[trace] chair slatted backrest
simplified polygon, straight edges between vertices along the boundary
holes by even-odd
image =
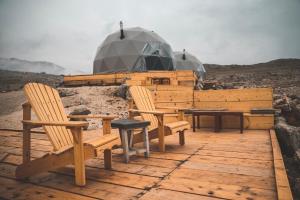
[[[61,122],[62,121],[69,121],[65,113],[63,105],[60,97],[58,91],[46,85],[37,83],[27,83],[24,87],[25,94],[29,103],[30,103],[32,108],[36,115],[39,120],[44,121],[51,121],[49,122],[57,121]],[[66,146],[73,144],[73,139],[70,130],[65,127],[59,126],[61,127],[55,126],[43,126],[45,131],[54,148],[54,152]]]
[[[153,98],[151,93],[150,90],[144,87],[140,86],[131,86],[129,89],[129,91],[131,95],[138,110],[149,111],[155,111],[155,107]],[[143,120],[152,122],[151,123],[149,127],[148,125],[148,129],[151,130],[152,130],[158,127],[158,122],[156,117],[152,114],[146,114],[142,113],[141,115],[143,119]]]

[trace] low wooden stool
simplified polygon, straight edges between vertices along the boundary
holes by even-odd
[[[129,156],[134,155],[136,155],[143,152],[145,157],[149,157],[149,142],[147,128],[150,124],[150,122],[148,121],[143,121],[135,120],[125,119],[123,120],[113,120],[111,123],[111,127],[114,128],[118,128],[119,130],[120,135],[122,143],[125,161],[127,164],[129,161]],[[144,148],[133,148],[132,139],[133,141],[133,130],[136,129],[141,129],[139,128],[143,129],[143,136]]]

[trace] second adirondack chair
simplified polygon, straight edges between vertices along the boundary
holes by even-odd
[[[35,83],[29,83],[24,86],[24,90],[28,103],[23,105],[23,163],[16,168],[16,177],[19,179],[25,178],[38,173],[51,170],[71,164],[74,164],[75,168],[75,181],[76,185],[82,186],[86,184],[85,171],[85,166],[84,161],[91,158],[95,157],[104,152],[105,168],[110,170],[111,166],[111,148],[120,143],[118,134],[106,134],[110,133],[109,124],[113,117],[111,116],[81,116],[72,116],[72,118],[102,118],[104,127],[103,136],[96,138],[84,141],[82,128],[88,125],[88,123],[84,121],[69,121],[68,117],[65,113],[63,105],[60,97],[58,91],[46,85]],[[53,152],[47,154],[40,158],[31,160],[30,153],[30,136],[31,128],[43,127],[53,147]],[[33,110],[39,120],[31,121],[31,107]]]
[[[189,122],[183,120],[183,111],[180,113],[178,113],[181,119],[179,121],[168,123],[164,123],[164,114],[169,114],[165,112],[159,111],[155,108],[153,97],[150,90],[144,87],[140,86],[132,86],[129,88],[129,92],[138,110],[130,109],[129,112],[132,113],[139,113],[143,120],[150,121],[151,123],[148,130],[149,139],[159,138],[159,148],[161,152],[165,152],[165,146],[164,137],[179,132],[179,141],[181,145],[184,145],[185,141],[184,135],[184,131],[190,129],[190,125]],[[135,134],[133,140],[134,144],[142,141],[142,134]]]

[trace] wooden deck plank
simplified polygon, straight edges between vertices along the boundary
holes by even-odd
[[[79,194],[91,197],[103,199],[117,200],[120,199],[131,199],[139,194],[144,190],[135,188],[118,185],[98,181],[88,180],[85,187],[79,189],[74,183],[74,176],[63,175],[55,173],[44,173],[30,178],[30,182],[47,187],[62,190],[68,192]]]
[[[189,154],[178,153],[164,152],[156,152],[152,151],[150,155],[150,158],[155,158],[171,160],[181,161],[187,159],[189,156]]]
[[[268,148],[260,148],[258,145],[257,149],[254,147],[250,147],[245,148],[241,146],[237,146],[223,145],[208,145],[210,146],[206,146],[202,149],[209,150],[215,150],[233,152],[249,153],[254,152],[258,152],[264,154],[264,153],[268,153],[268,154],[272,152],[271,148],[267,147]]]
[[[274,175],[272,168],[268,169],[256,167],[243,166],[228,164],[209,163],[205,163],[196,161],[188,161],[181,166],[184,168],[191,169],[204,170],[208,170],[218,172],[232,173],[244,175],[258,176],[267,177],[273,177]]]
[[[185,193],[176,191],[167,190],[158,188],[159,189],[153,189],[140,198],[140,200],[161,200],[163,196],[163,199],[166,200],[206,200],[215,200],[220,199],[206,196],[198,195],[189,193]]]
[[[21,199],[28,199],[35,200],[46,199],[63,200],[67,199],[82,200],[91,200],[96,198],[92,198],[81,195],[74,194],[69,192],[66,192],[49,188],[47,188],[31,184],[19,182],[14,180],[0,177],[0,199],[12,199],[16,200]]]
[[[163,167],[148,165],[146,165],[141,162],[139,164],[131,163],[125,164],[127,163],[113,161],[112,169],[113,171],[124,172],[141,175],[157,177],[163,177],[170,173],[174,168],[167,167]],[[11,164],[18,165],[22,163],[22,158],[20,155],[8,154],[4,160],[2,162]],[[94,158],[96,159],[91,159],[86,161],[86,166],[93,167],[102,168],[103,170],[104,166],[104,160],[101,158]]]
[[[221,151],[207,150],[202,150],[197,153],[199,155],[214,157],[234,158],[244,158],[256,160],[268,161],[272,161],[272,155],[270,154],[253,153],[235,152]]]
[[[74,183],[74,177],[69,175],[63,175],[60,173],[50,172],[48,173],[43,173],[29,178],[28,181],[35,184],[35,185],[39,185],[72,193],[80,194],[86,196],[97,198],[106,199],[132,199],[132,197],[136,196],[144,190],[135,188],[118,185],[98,181],[88,180],[87,185],[83,188],[79,189]],[[14,173],[16,166],[10,164],[0,163],[0,176],[4,176],[8,178],[14,178]]]
[[[173,190],[191,193],[202,195],[208,195],[214,197],[229,199],[262,199],[264,200],[268,199],[272,200],[276,198],[276,194],[274,191],[254,188],[247,187],[236,185],[222,184],[218,183],[214,183],[206,181],[180,179],[173,178],[168,180],[164,181],[160,184],[160,188]]]
[[[141,156],[131,156],[130,159],[130,163],[139,164],[150,166],[155,166],[164,168],[164,167],[168,168],[172,168],[173,169],[177,167],[179,165],[180,161],[166,159],[152,158],[151,157],[147,159],[143,159],[143,157]],[[118,155],[120,156],[115,157],[117,156],[113,157],[114,162],[115,161],[121,162],[124,160],[123,155]]]
[[[179,168],[179,169],[173,172],[170,178],[171,179],[178,179],[176,178],[191,180],[207,181],[212,183],[216,183],[233,185],[237,185],[245,187],[252,187],[261,189],[274,190],[275,188],[275,179],[272,177],[261,177],[257,176],[243,175],[232,173],[218,172],[206,170],[197,170],[193,169]]]
[[[123,172],[141,175],[148,176],[158,177],[161,178],[165,176],[170,173],[173,169],[174,168],[163,167],[157,166],[147,165],[140,163],[139,164],[133,163],[132,162],[128,163],[113,161],[112,166],[112,170],[114,171]],[[103,159],[93,159],[86,161],[86,163],[87,166],[96,167],[102,168],[102,167],[104,163]],[[139,159],[144,159],[140,157]]]
[[[86,176],[91,180],[101,181],[102,182],[116,184],[118,185],[131,187],[141,189],[146,189],[151,187],[157,183],[160,179],[155,177],[145,176],[140,175],[114,171],[106,170],[98,168],[86,167]],[[54,170],[57,172],[68,175],[73,176],[74,174],[74,168],[72,166]]]
[[[230,165],[249,166],[249,167],[260,168],[265,168],[269,169],[273,167],[273,162],[271,161],[256,160],[244,158],[234,158],[216,157],[206,156],[198,155],[194,155],[188,160],[192,162],[211,163]]]

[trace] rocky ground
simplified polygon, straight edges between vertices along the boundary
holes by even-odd
[[[281,59],[265,63],[250,65],[233,65],[227,66],[206,64],[208,88],[213,89],[247,88],[250,87],[270,87],[274,88],[274,107],[280,110],[280,114],[276,118],[276,131],[283,153],[291,186],[296,198],[300,199],[300,149],[299,151],[300,143],[300,59]],[[62,85],[62,77],[53,75],[4,71],[0,71],[0,128],[21,129],[22,109],[21,105],[25,102],[25,98],[21,89],[25,83],[33,81],[45,83],[58,88],[64,104],[67,113],[100,114],[110,113],[118,115],[121,118],[127,118],[127,104],[125,99],[119,94],[120,86],[96,86],[90,87],[86,86],[82,87],[64,88]],[[100,127],[102,125],[96,120],[92,120],[90,128]]]

